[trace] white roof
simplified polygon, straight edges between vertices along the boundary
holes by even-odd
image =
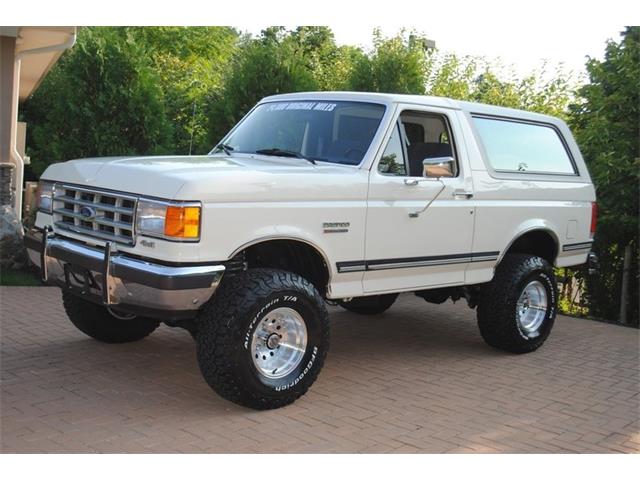
[[[512,117],[555,123],[559,121],[556,117],[527,111],[472,102],[456,100],[444,97],[421,95],[392,94],[384,93],[356,92],[330,91],[328,92],[301,92],[275,95],[264,98],[261,102],[274,101],[292,101],[313,100],[326,101],[330,100],[339,101],[354,101],[380,103],[387,105],[399,103],[454,109],[470,113],[483,114],[495,116]]]

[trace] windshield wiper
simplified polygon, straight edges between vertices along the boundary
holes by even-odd
[[[298,152],[283,149],[275,148],[269,148],[267,149],[260,149],[255,151],[256,155],[257,154],[286,157],[297,158],[305,160],[315,165],[317,163],[313,159],[304,156]]]
[[[230,156],[231,154],[230,152],[234,150],[235,149],[231,146],[224,143],[220,143],[216,145],[213,150],[215,151],[219,150],[223,150],[226,154]]]

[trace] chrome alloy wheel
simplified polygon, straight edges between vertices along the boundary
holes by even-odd
[[[548,305],[547,292],[543,284],[539,280],[534,280],[525,286],[517,302],[517,321],[522,331],[529,336],[535,336],[542,324],[547,314]]]
[[[305,354],[307,343],[307,327],[302,317],[296,310],[286,307],[279,307],[267,313],[260,321],[253,334],[251,344],[251,352],[254,365],[260,374],[270,379],[277,379],[285,377],[297,368]]]

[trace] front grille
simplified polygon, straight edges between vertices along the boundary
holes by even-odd
[[[61,184],[55,184],[53,208],[53,218],[55,227],[107,241],[112,241],[122,244],[131,245],[135,244],[134,229],[134,220],[137,201],[136,197],[123,194],[84,188]]]

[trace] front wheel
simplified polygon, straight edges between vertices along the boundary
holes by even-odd
[[[140,317],[120,311],[115,308],[109,308],[96,304],[63,290],[62,295],[64,307],[68,317],[75,327],[87,335],[99,341],[106,343],[126,343],[141,340],[150,334],[159,326],[159,322],[150,318]]]
[[[508,254],[496,269],[494,279],[483,288],[479,302],[477,315],[480,332],[486,343],[496,348],[515,353],[527,353],[535,350],[543,344],[549,335],[553,326],[557,309],[557,286],[551,265],[540,257],[521,254]]]
[[[323,299],[310,282],[293,273],[271,269],[251,269],[227,278],[221,285],[214,298],[200,313],[196,337],[198,362],[204,378],[213,390],[230,401],[255,409],[274,409],[290,404],[305,393],[315,380],[323,365],[329,345],[329,328],[328,315]]]

